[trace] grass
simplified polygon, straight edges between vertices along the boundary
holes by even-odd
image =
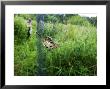
[[[59,47],[55,49],[51,50],[46,49],[48,48],[42,47],[45,59],[44,62],[45,65],[44,68],[40,68],[46,72],[46,75],[51,76],[96,76],[97,74],[97,58],[96,60],[97,54],[97,36],[96,27],[92,25],[88,22],[88,23],[87,27],[86,25],[83,25],[77,22],[79,24],[74,24],[71,19],[67,22],[69,23],[66,25],[61,23],[58,23],[54,24],[54,28],[53,29],[53,24],[47,23],[45,23],[45,28],[44,35],[48,35],[52,37],[55,42],[58,43]],[[14,75],[17,76],[34,76],[38,75],[39,64],[38,59],[39,54],[37,46],[38,42],[38,39],[35,33],[37,27],[36,22],[37,21],[33,20],[33,32],[30,38],[28,39],[22,38],[21,42],[18,42],[18,38],[19,40],[21,39],[18,35],[15,34],[16,39],[15,37],[14,52]],[[21,16],[22,17],[19,16],[15,17],[15,23],[17,23],[16,19],[19,18],[25,22],[25,21],[26,19]],[[84,19],[81,19],[83,17],[77,17],[78,19],[76,20],[81,20],[82,23]],[[26,34],[26,29],[25,27],[25,32],[23,27],[21,33],[24,32],[23,34]],[[16,31],[19,28],[15,28]],[[22,25],[20,26],[24,26],[25,23]],[[70,24],[69,22],[70,20],[71,21]],[[85,21],[86,22],[87,24],[87,21]]]

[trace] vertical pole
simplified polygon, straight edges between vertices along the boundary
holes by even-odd
[[[41,14],[37,15],[37,19],[36,17],[37,23],[37,34],[38,32],[37,37],[37,49],[38,53],[37,51],[38,55],[37,61],[38,65],[38,74],[36,75],[42,75],[40,76],[46,75],[46,74],[44,70],[45,66],[45,57],[42,43],[42,38],[44,30],[44,15]],[[39,35],[38,36],[38,34],[39,34]]]
[[[63,14],[62,17],[62,23],[65,24],[65,14]]]

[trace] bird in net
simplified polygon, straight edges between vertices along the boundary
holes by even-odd
[[[50,50],[56,48],[58,48],[58,44],[55,42],[54,41],[52,38],[53,37],[48,36],[44,36],[46,37],[40,35],[38,32],[36,32],[41,38],[42,43],[44,47],[48,48]]]
[[[44,44],[42,45],[49,49],[53,49],[58,47],[58,43],[57,45],[50,36],[46,36],[45,38],[44,36],[42,43]]]

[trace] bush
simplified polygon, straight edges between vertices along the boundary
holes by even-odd
[[[77,75],[75,76],[82,75],[95,75],[96,73],[96,69],[90,69],[91,66],[96,66],[96,57],[97,53],[96,46],[97,48],[96,39],[96,28],[94,27],[86,27],[78,25],[74,25],[68,24],[67,27],[67,32],[64,32],[64,25],[57,25],[58,28],[63,28],[61,29],[63,30],[59,29],[59,34],[58,32],[55,36],[55,39],[58,41],[59,45],[59,47],[58,48],[48,52],[47,50],[46,54],[47,53],[46,59],[47,73],[50,75]]]
[[[91,25],[88,20],[82,17],[78,16],[73,16],[68,20],[68,24],[69,23],[76,25],[85,26],[90,26]]]
[[[27,31],[26,22],[22,17],[18,17],[16,16],[14,20],[14,34],[15,38],[14,36],[16,42],[17,41],[19,43],[23,42],[26,38],[27,36]]]

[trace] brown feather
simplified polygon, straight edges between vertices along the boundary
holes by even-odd
[[[48,36],[47,38],[46,36],[43,40],[43,44],[45,47],[50,49],[57,48],[59,46],[57,44],[53,42],[52,38]]]

